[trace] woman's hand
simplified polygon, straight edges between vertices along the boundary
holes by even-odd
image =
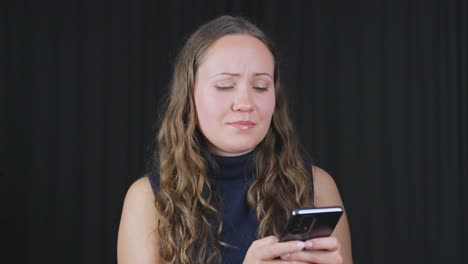
[[[328,237],[312,239],[305,242],[298,241],[278,242],[277,238],[273,236],[270,236],[254,241],[248,250],[243,264],[258,263],[291,263],[337,264],[341,264],[343,260],[340,251],[340,244],[335,237]]]
[[[243,264],[272,263],[307,263],[309,262],[297,261],[285,261],[281,259],[283,257],[290,258],[296,254],[300,253],[305,247],[306,243],[299,241],[278,242],[278,238],[274,236],[270,236],[255,241],[253,242],[247,252]]]
[[[308,263],[325,264],[339,264],[343,263],[343,259],[340,250],[340,243],[336,238],[331,236],[332,237],[327,237],[312,239],[305,242],[305,250],[292,252],[288,255],[283,255],[281,258],[284,260],[296,261]]]

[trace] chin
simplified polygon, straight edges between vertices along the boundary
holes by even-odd
[[[232,148],[229,148],[229,152],[234,153],[244,154],[253,151],[255,149],[256,145],[248,144],[250,145],[241,146],[243,145],[238,145]]]

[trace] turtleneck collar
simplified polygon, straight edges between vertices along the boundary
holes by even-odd
[[[239,156],[228,157],[213,155],[215,161],[217,166],[214,171],[213,175],[210,177],[221,180],[228,180],[245,179],[246,173],[251,172],[251,167],[253,154],[254,150],[250,152]]]

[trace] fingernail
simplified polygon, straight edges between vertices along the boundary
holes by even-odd
[[[312,242],[308,241],[306,242],[305,243],[305,247],[307,248],[311,248],[312,246]]]
[[[305,243],[301,241],[297,243],[297,247],[302,249],[303,248],[305,247]]]
[[[284,260],[289,258],[290,254],[291,253],[287,253],[280,256],[280,258]]]

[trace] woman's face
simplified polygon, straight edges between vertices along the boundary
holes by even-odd
[[[274,58],[268,49],[260,40],[248,35],[228,35],[217,40],[207,51],[198,69],[195,87],[195,103],[197,110],[198,124],[200,129],[209,142],[209,150],[216,155],[225,156],[236,156],[249,152],[254,149],[256,145],[262,141],[269,129],[275,105],[274,68]]]

